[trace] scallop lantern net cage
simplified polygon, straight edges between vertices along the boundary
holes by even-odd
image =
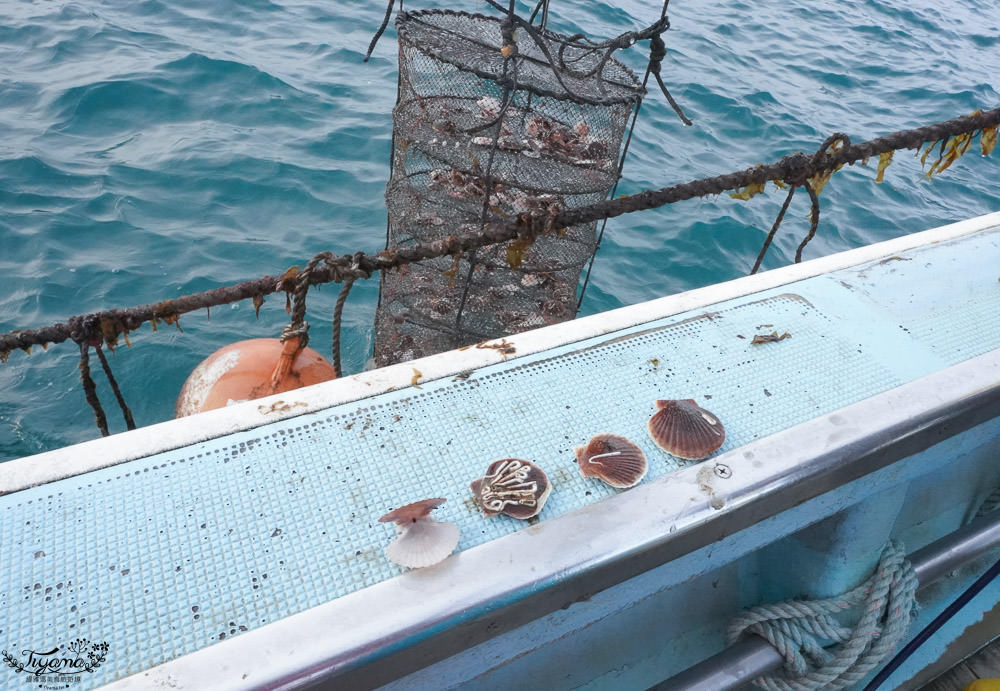
[[[460,12],[431,10],[400,14],[397,20],[399,48],[399,93],[394,115],[394,139],[391,177],[387,187],[388,246],[401,247],[455,235],[478,234],[487,223],[510,222],[525,212],[542,217],[606,199],[617,180],[619,155],[628,120],[645,91],[632,71],[590,43],[537,28],[529,36],[515,34],[517,52],[503,51],[502,19]],[[574,318],[580,273],[596,249],[596,221],[541,235],[512,262],[511,243],[484,248],[455,259],[446,257],[410,265],[397,272],[383,272],[375,328],[375,361],[382,366]]]

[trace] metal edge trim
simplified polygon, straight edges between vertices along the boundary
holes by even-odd
[[[309,387],[183,418],[159,423],[0,464],[0,496],[20,490],[208,440],[413,385],[416,371],[423,383],[500,362],[509,358],[495,349],[468,347],[353,375]],[[853,267],[912,249],[952,240],[1000,226],[1000,211],[986,215],[792,265],[514,335],[506,340],[516,348],[513,357],[522,357],[553,348],[795,282],[837,270]]]
[[[435,567],[413,571],[110,684],[109,689],[121,691],[169,681],[174,688],[293,689],[332,679],[348,688],[382,684],[605,589],[746,528],[842,484],[861,477],[1000,415],[1000,349],[986,354],[647,483],[610,498],[454,555]],[[732,472],[716,475],[717,465],[726,464]]]

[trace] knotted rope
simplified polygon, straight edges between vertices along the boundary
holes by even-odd
[[[894,650],[905,634],[915,609],[916,576],[901,547],[891,541],[883,552],[875,572],[861,585],[838,597],[808,601],[794,601],[756,607],[744,613],[731,623],[728,637],[731,644],[747,633],[762,636],[785,657],[785,666],[779,674],[757,678],[754,684],[769,691],[836,691],[856,684],[878,665]],[[847,626],[835,617],[858,607],[861,612],[854,626]]]
[[[103,323],[96,314],[72,317],[68,322],[69,332],[68,337],[78,344],[80,355],[78,367],[86,400],[94,412],[96,425],[103,436],[110,436],[106,415],[97,394],[96,385],[91,374],[89,362],[89,353],[91,346],[95,349],[100,363],[125,419],[127,429],[131,430],[137,428],[131,412],[122,394],[101,346],[103,339]]]
[[[658,32],[650,38],[650,53],[649,70],[655,78],[664,96],[672,108],[681,120],[685,126],[689,126],[693,125],[692,121],[686,116],[667,88],[661,77],[661,64],[666,55],[666,45],[661,36]],[[667,28],[669,28],[669,22],[667,22]]]
[[[282,351],[267,383],[254,389],[251,395],[253,399],[277,392],[281,383],[291,371],[298,356],[307,346],[309,338],[309,323],[305,321],[306,297],[310,284],[312,272],[328,253],[324,252],[313,257],[302,271],[298,272],[295,277],[296,284],[293,294],[290,323],[283,328],[280,337]]]
[[[332,322],[332,352],[334,368],[338,378],[343,376],[341,361],[341,332],[343,308],[352,287],[357,278],[371,278],[371,272],[363,270],[359,267],[363,252],[356,252],[353,258],[353,262],[349,268],[342,267],[338,270],[342,285],[335,305]]]
[[[343,284],[334,309],[332,350],[334,369],[338,377],[342,376],[340,350],[340,331],[343,307],[354,281],[358,278],[370,278],[371,271],[360,268],[361,252],[340,257],[327,250],[313,256],[303,269],[295,277],[296,285],[293,295],[290,323],[283,329],[280,339],[284,345],[283,349],[270,381],[272,392],[276,389],[279,383],[290,371],[296,358],[307,347],[309,325],[305,318],[307,292],[312,283],[318,282],[314,276],[318,266],[322,263],[328,272],[328,279]]]
[[[506,7],[497,0],[483,0],[487,4],[505,15],[501,24],[502,46],[505,58],[517,56],[514,30],[526,36],[533,42],[552,70],[553,76],[557,82],[573,100],[578,98],[573,89],[563,79],[563,73],[578,79],[601,78],[607,65],[616,51],[626,49],[643,40],[650,40],[650,54],[649,67],[667,101],[686,126],[692,124],[669,92],[661,76],[661,64],[666,55],[666,46],[661,35],[670,28],[670,22],[666,14],[666,6],[669,0],[664,3],[664,11],[656,22],[639,30],[625,32],[613,38],[601,41],[595,41],[582,34],[562,36],[544,29],[544,18],[541,27],[534,26],[533,22],[539,11],[548,4],[541,0],[527,20],[515,14],[512,7]],[[383,21],[369,44],[363,61],[367,62],[391,19],[395,0],[389,0]],[[574,65],[597,53],[600,57],[587,69],[577,69]],[[511,87],[513,83],[505,81],[505,76],[495,80],[500,86]],[[565,53],[572,48],[574,52],[573,57],[568,59]],[[408,16],[400,9],[400,17]],[[550,48],[557,45],[555,55]],[[645,83],[640,94],[645,92]]]
[[[827,138],[810,160],[808,166],[790,167],[791,174],[781,182],[791,187],[772,227],[767,235],[750,274],[756,274],[779,228],[796,190],[800,186],[805,188],[810,198],[811,207],[810,216],[810,229],[796,250],[795,263],[801,263],[804,248],[814,237],[818,228],[820,213],[818,192],[833,173],[844,164],[831,164],[830,160],[844,149],[850,146],[850,139],[842,133],[834,133]],[[810,171],[821,171],[825,172],[810,179]]]
[[[595,41],[582,34],[576,34],[566,37],[558,37],[532,25],[535,12],[527,21],[508,11],[507,21],[529,37],[547,60],[555,78],[568,94],[573,94],[572,89],[562,80],[561,72],[579,79],[603,76],[606,65],[616,51],[626,49],[643,40],[650,40],[650,56],[648,74],[652,73],[669,104],[685,125],[692,125],[668,90],[661,77],[661,64],[666,55],[666,46],[661,35],[671,27],[665,10],[670,0],[666,0],[660,19],[641,30],[625,32],[616,37],[602,41]],[[568,63],[577,62],[596,52],[603,52],[595,64],[586,70],[577,70]],[[554,58],[549,49],[547,38],[557,38],[558,49]],[[568,47],[583,51],[570,61],[565,58]],[[504,11],[503,7],[494,0],[484,0],[497,10]]]

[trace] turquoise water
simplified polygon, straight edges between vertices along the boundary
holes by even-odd
[[[396,45],[390,29],[367,65],[360,61],[385,8],[374,3],[294,1],[114,2],[7,3],[0,42],[0,332],[44,326],[87,311],[147,303],[281,271],[321,251],[377,251],[385,241],[384,199],[396,82]],[[813,0],[767,3],[674,1],[663,75],[695,126],[684,128],[657,92],[644,103],[620,190],[625,194],[736,170],[798,150],[812,151],[834,130],[856,141],[994,106],[1000,102],[1000,12],[992,0],[958,0],[943,9],[930,0],[854,3]],[[747,273],[785,195],[771,191],[746,203],[722,195],[611,220],[581,311],[584,315],[737,277]],[[986,159],[970,153],[932,183],[922,180],[918,159],[899,153],[882,186],[873,184],[874,167],[845,169],[823,190],[821,231],[805,252],[808,259],[1000,209],[1000,151]],[[185,316],[179,330],[142,328],[109,359],[139,425],[170,419],[178,390],[191,369],[213,350],[241,337],[277,335],[287,321],[283,299],[273,297],[255,319],[249,302]],[[15,351],[0,372],[0,462],[98,436],[79,384],[75,346],[63,344],[29,354]],[[647,25],[660,13],[655,3],[552,0],[552,28],[604,37]],[[345,310],[344,370],[359,371],[370,355],[377,282],[358,283]],[[807,225],[805,195],[798,195],[763,268],[788,264]],[[310,294],[311,345],[329,352],[329,322],[336,291],[330,288]],[[101,373],[94,373],[113,431],[125,429]],[[646,47],[622,55],[641,75]],[[455,2],[451,8],[486,12],[482,2]]]

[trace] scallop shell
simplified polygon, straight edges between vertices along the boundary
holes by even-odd
[[[621,436],[610,434],[600,434],[593,437],[586,446],[575,447],[575,451],[581,474],[585,477],[597,477],[615,488],[627,488],[638,484],[647,473],[648,465],[644,453],[636,444]]]
[[[656,400],[658,410],[650,419],[648,425],[650,434],[655,443],[672,455],[685,459],[696,460],[706,457],[720,448],[725,440],[725,428],[715,415],[697,405],[693,398],[683,400]]]
[[[453,552],[458,544],[459,532],[457,525],[451,523],[439,522],[429,518],[424,518],[397,527],[398,536],[385,550],[386,556],[396,564],[410,568],[420,568],[430,566],[443,560]]]
[[[474,480],[470,485],[479,506],[484,515],[491,516],[501,513],[520,519],[528,519],[538,514],[542,509],[551,490],[551,484],[543,470],[532,462],[522,459],[509,458],[496,461],[490,465],[484,477]]]
[[[432,498],[423,500],[402,506],[386,514],[377,520],[380,522],[394,522],[398,525],[405,525],[428,517],[431,510],[444,503],[446,498]]]

